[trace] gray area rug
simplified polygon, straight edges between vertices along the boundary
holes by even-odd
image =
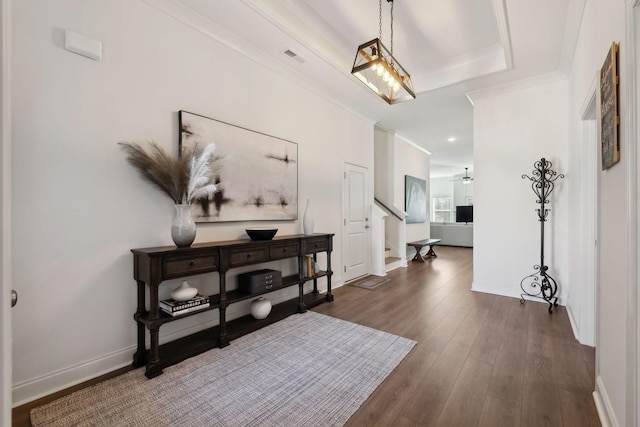
[[[379,287],[390,281],[390,279],[386,277],[374,276],[369,276],[361,280],[356,281],[348,285],[353,286],[371,290]]]
[[[411,340],[313,312],[294,315],[234,341],[226,348],[212,350],[165,369],[163,375],[150,380],[144,376],[144,368],[132,371],[32,410],[31,417],[33,426],[320,426],[342,426],[417,343]]]

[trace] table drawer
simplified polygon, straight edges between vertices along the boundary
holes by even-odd
[[[306,254],[308,254],[325,251],[328,249],[328,239],[324,238],[313,238],[306,240]]]
[[[230,252],[230,267],[234,267],[243,265],[256,264],[254,263],[264,262],[268,260],[268,249],[265,245],[265,247],[261,247],[248,249],[232,250]]]
[[[166,279],[204,273],[208,272],[217,271],[219,265],[218,254],[208,254],[208,255],[193,257],[170,258],[164,259],[163,272],[163,278]]]
[[[300,250],[300,246],[298,242],[294,242],[289,244],[276,246],[272,246],[270,249],[270,259],[274,260],[277,259],[282,259],[294,257],[298,256]]]

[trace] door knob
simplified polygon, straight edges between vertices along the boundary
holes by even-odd
[[[18,299],[18,295],[16,291],[15,290],[11,290],[11,307],[14,307],[17,303]]]

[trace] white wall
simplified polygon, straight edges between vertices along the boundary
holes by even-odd
[[[373,169],[373,125],[282,77],[256,62],[138,0],[117,0],[96,2],[24,0],[13,3],[13,66],[13,152],[12,163],[13,267],[14,287],[19,291],[21,302],[13,311],[13,362],[14,406],[130,363],[135,344],[135,284],[132,277],[131,248],[172,244],[169,232],[173,208],[171,201],[139,178],[116,143],[123,140],[142,142],[153,140],[176,154],[178,135],[177,110],[184,109],[299,143],[299,218],[309,197],[316,208],[315,229],[319,232],[335,232],[333,265],[342,265],[341,241],[343,164],[347,161]],[[63,50],[63,29],[71,29],[103,42],[104,58],[100,63]],[[245,237],[243,230],[254,223],[199,224],[196,243]],[[218,323],[216,310],[162,327],[160,341]],[[216,288],[216,274],[193,277],[193,284],[207,291]],[[281,235],[301,232],[301,221],[275,223]],[[231,318],[247,312],[247,306],[239,305],[228,309]],[[341,272],[335,268],[334,283],[342,284]],[[178,283],[161,286],[165,295]],[[282,269],[291,268],[291,263],[283,262]]]
[[[474,181],[472,181],[468,184],[464,184],[460,179],[460,177],[457,177],[457,180],[453,182],[454,186],[454,193],[453,206],[460,206],[469,205],[468,198],[472,198],[470,199],[473,200],[474,186]]]
[[[394,158],[394,152],[393,135],[379,128],[374,128],[374,160],[375,164],[374,197],[389,207],[393,204],[394,178],[393,172]],[[403,205],[397,207],[403,211]]]
[[[620,89],[619,87],[621,161],[605,172],[598,165],[599,195],[598,205],[599,253],[599,271],[597,296],[596,357],[596,396],[611,424],[615,426],[635,425],[632,414],[634,403],[637,408],[638,392],[633,390],[632,379],[637,368],[629,353],[634,345],[627,323],[631,317],[629,295],[632,287],[637,287],[637,283],[630,283],[629,270],[629,247],[630,229],[628,197],[630,170],[628,166],[630,149],[626,133],[629,119],[628,114],[629,75],[625,72],[629,55],[625,54],[627,47],[621,42],[619,59]],[[591,0],[586,3],[580,36],[576,48],[570,79],[570,124],[571,156],[579,166],[584,159],[584,148],[581,143],[584,129],[579,117],[584,101],[588,97],[595,75],[601,67],[613,41],[623,42],[625,38],[625,0]],[[580,221],[572,222],[574,234],[580,233]],[[579,172],[580,168],[572,167],[572,171]],[[577,181],[583,177],[576,175]],[[574,263],[581,263],[577,258]]]
[[[552,162],[554,170],[567,176],[566,180],[560,180],[551,196],[550,213],[545,228],[545,265],[549,266],[549,273],[559,284],[558,295],[562,304],[571,285],[568,254],[568,193],[566,181],[572,179],[568,161],[568,84],[566,80],[554,81],[539,85],[537,80],[527,82],[521,87],[502,87],[473,94],[474,112],[474,269],[473,290],[516,297],[522,293],[520,282],[526,276],[535,272],[533,266],[540,263],[540,225],[535,209],[539,208],[529,180],[521,179],[522,174],[532,175],[534,163],[543,157]]]
[[[430,163],[429,154],[406,141],[397,135],[394,136],[394,166],[393,170],[394,182],[394,189],[393,200],[396,207],[404,211],[405,201],[405,174],[427,181],[427,187],[426,204],[430,200],[429,193],[429,167]],[[428,238],[430,234],[429,228],[430,220],[430,210],[427,205],[427,221],[423,223],[406,224],[406,241],[409,242]]]

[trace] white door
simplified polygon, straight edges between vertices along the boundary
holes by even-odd
[[[343,250],[345,263],[344,268],[345,282],[369,274],[369,239],[370,233],[368,191],[368,169],[363,167],[345,163],[344,186],[344,217]]]
[[[12,365],[10,301],[11,296],[10,271],[10,251],[9,218],[10,204],[9,184],[10,168],[9,149],[10,145],[9,112],[10,107],[8,50],[9,42],[7,33],[9,28],[9,0],[1,0],[0,7],[0,67],[1,71],[0,94],[0,196],[0,241],[2,245],[0,249],[0,376],[0,425],[7,426],[11,425],[11,369]]]

